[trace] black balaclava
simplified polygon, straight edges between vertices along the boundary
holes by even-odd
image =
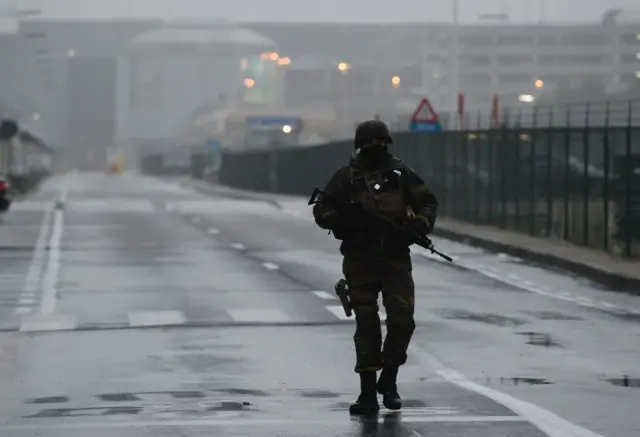
[[[362,147],[356,150],[358,160],[362,167],[368,169],[375,169],[383,165],[390,157],[387,144],[377,141],[373,143]]]
[[[355,156],[364,169],[376,169],[385,163],[389,158],[388,145],[393,142],[388,128],[385,123],[379,120],[370,120],[359,124],[356,129],[354,141],[355,151]]]

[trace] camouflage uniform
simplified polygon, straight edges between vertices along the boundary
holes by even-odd
[[[356,317],[357,325],[354,337],[357,360],[355,370],[361,376],[362,392],[358,400],[351,409],[353,414],[363,414],[378,409],[375,378],[378,370],[383,369],[377,390],[384,395],[385,407],[396,409],[402,407],[396,386],[397,369],[407,360],[407,351],[415,326],[414,317],[414,285],[408,240],[390,230],[369,228],[356,217],[341,217],[337,211],[321,201],[314,208],[314,218],[320,227],[331,230],[336,238],[342,240],[340,250],[344,257],[343,272],[348,283],[350,301]],[[437,200],[413,170],[387,152],[386,145],[392,142],[386,126],[381,121],[369,121],[359,126],[356,132],[356,151],[349,165],[338,169],[324,189],[327,193],[342,200],[358,203],[368,210],[405,222],[423,234],[431,232],[437,216]],[[377,301],[381,290],[387,316],[387,335],[383,345]]]

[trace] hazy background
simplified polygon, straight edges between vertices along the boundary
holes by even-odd
[[[90,17],[164,17],[168,16],[219,17],[241,21],[268,21],[383,22],[450,21],[452,1],[442,0],[254,0],[232,1],[198,0],[35,0],[9,1],[3,0],[4,5],[18,5],[22,8],[32,7],[41,9],[46,17],[52,16],[85,18]],[[606,9],[619,8],[640,8],[640,2],[635,0],[460,0],[460,22],[474,22],[479,14],[501,12],[509,14],[513,22],[536,22],[542,20],[549,22],[564,22],[597,21]]]

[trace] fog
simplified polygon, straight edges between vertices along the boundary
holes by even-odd
[[[218,17],[240,21],[268,21],[381,22],[401,22],[450,21],[453,1],[449,0],[327,0],[246,0],[239,2],[200,0],[32,0],[16,2],[22,8],[37,8],[42,10],[45,17],[70,17],[85,18],[89,17],[112,18],[135,17]],[[605,9],[622,8],[639,8],[636,0],[460,0],[460,22],[474,22],[480,14],[502,12],[508,14],[514,22],[536,22],[542,20],[550,22],[573,22],[598,20]],[[6,5],[13,2],[4,0]]]
[[[604,31],[603,17],[614,8],[633,10],[637,0],[483,0],[436,1],[432,0],[361,0],[216,2],[205,0],[53,0],[1,1],[6,25],[14,15],[14,26],[3,26],[5,35],[0,37],[1,75],[6,79],[0,88],[0,114],[15,117],[45,140],[102,168],[105,157],[124,147],[135,152],[147,148],[167,150],[177,146],[200,146],[214,139],[231,148],[262,147],[270,144],[305,145],[348,137],[358,121],[378,116],[398,131],[408,130],[409,118],[422,98],[428,98],[447,128],[461,127],[464,121],[458,116],[459,93],[464,95],[465,126],[495,124],[493,101],[499,99],[498,111],[508,110],[527,122],[546,120],[533,114],[537,109],[577,101],[582,105],[571,116],[584,124],[586,101],[593,102],[589,113],[601,123],[607,118],[602,102],[608,99],[640,95],[635,44],[639,26],[627,23],[634,15],[616,16],[615,32]],[[283,117],[278,135],[264,134],[259,128],[246,126],[245,118],[255,116]],[[626,122],[626,105],[616,117]],[[563,124],[566,120],[563,110],[554,112]],[[450,26],[456,19],[462,26]]]

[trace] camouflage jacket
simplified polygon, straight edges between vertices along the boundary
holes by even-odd
[[[431,232],[437,218],[438,202],[421,178],[409,167],[397,158],[392,157],[379,169],[366,171],[359,166],[356,157],[349,164],[338,169],[323,190],[328,194],[344,201],[358,203],[366,209],[394,219],[406,219],[412,215],[424,219],[429,223]],[[356,254],[382,256],[384,257],[408,254],[410,242],[393,232],[367,228],[365,224],[347,229],[340,225],[331,228],[322,218],[334,208],[320,201],[313,209],[315,221],[321,228],[330,230],[336,238],[342,240],[341,254]]]

